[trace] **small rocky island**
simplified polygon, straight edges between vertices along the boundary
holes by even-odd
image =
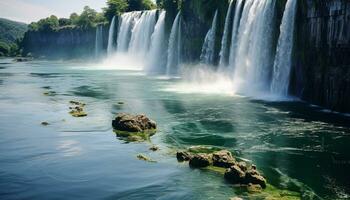
[[[188,161],[190,167],[195,168],[202,168],[209,167],[207,168],[224,173],[224,178],[229,182],[235,185],[243,186],[247,186],[249,189],[254,188],[254,190],[260,190],[266,188],[266,180],[257,170],[254,164],[249,165],[245,162],[236,160],[232,153],[226,150],[220,150],[218,151],[214,150],[209,154],[210,150],[203,147],[193,147],[185,151],[178,151],[176,156],[178,161],[181,162]]]
[[[155,122],[147,117],[143,114],[135,115],[123,113],[119,113],[112,122],[112,125],[117,136],[124,140],[132,142],[139,142],[147,140],[149,140],[150,136],[155,135],[157,126]]]

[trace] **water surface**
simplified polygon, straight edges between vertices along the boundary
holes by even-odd
[[[230,149],[238,157],[255,163],[268,179],[271,184],[277,187],[301,192],[304,199],[317,198],[332,199],[349,198],[350,188],[347,172],[350,165],[350,120],[345,116],[323,112],[322,108],[313,107],[301,102],[270,102],[232,95],[225,93],[184,93],[176,89],[176,85],[181,85],[181,79],[166,79],[154,76],[146,76],[138,71],[102,69],[95,66],[79,63],[36,61],[25,63],[14,63],[10,60],[0,60],[0,194],[3,199],[137,199],[227,199],[240,193],[222,179],[221,175],[208,171],[191,169],[185,164],[177,162],[173,153],[175,149],[180,149],[195,145],[206,145]],[[162,149],[158,152],[149,152],[150,143],[126,143],[117,139],[111,128],[111,121],[117,112],[145,113],[158,123],[159,131],[151,141]],[[69,100],[77,100],[85,102],[88,116],[84,118],[73,118],[69,114]],[[140,152],[157,161],[157,163],[143,162],[135,158]],[[41,126],[42,121],[50,122],[50,126]],[[124,104],[118,105],[121,100]]]

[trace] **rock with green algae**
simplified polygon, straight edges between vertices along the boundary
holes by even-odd
[[[212,159],[212,154],[198,153],[200,154],[196,154],[190,158],[189,163],[190,167],[197,168],[201,168],[206,167],[212,165],[213,160]]]
[[[84,110],[84,108],[86,104],[78,101],[70,101],[69,103],[73,105],[73,106],[68,108],[70,109],[69,115],[70,114],[74,117],[83,117],[87,116],[87,114]]]
[[[144,115],[134,115],[123,113],[119,113],[112,122],[112,124],[114,131],[117,135],[117,137],[119,137],[124,140],[130,142],[140,142],[148,140],[156,133],[156,127],[157,127],[155,122]]]
[[[298,192],[281,189],[280,189],[269,184],[268,183],[265,189],[260,189],[259,187],[261,186],[252,184],[250,185],[242,186],[238,187],[240,188],[240,192],[238,192],[239,196],[246,197],[243,199],[254,199],[275,200],[298,200],[302,199],[302,195]],[[237,189],[237,187],[234,188]]]
[[[148,157],[142,154],[138,154],[137,157],[139,160],[147,161],[148,162],[157,162]]]

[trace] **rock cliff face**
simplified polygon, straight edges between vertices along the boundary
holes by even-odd
[[[68,27],[57,30],[49,31],[30,31],[26,32],[23,41],[22,46],[24,55],[31,53],[34,57],[57,58],[76,58],[90,56],[94,55],[95,51],[95,45],[96,29],[93,28],[84,30],[77,28],[71,27]],[[103,27],[104,37],[104,46],[106,46],[108,35],[108,27]]]
[[[297,29],[295,45],[294,65],[292,76],[291,92],[302,99],[314,104],[320,105],[335,111],[350,112],[350,1],[346,0],[305,0],[299,1],[297,21]]]

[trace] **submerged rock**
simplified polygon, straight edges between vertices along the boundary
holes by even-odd
[[[41,125],[46,126],[50,125],[49,124],[49,123],[45,121],[46,122],[41,122]]]
[[[233,165],[235,164],[235,160],[231,153],[232,152],[230,152],[226,150],[220,150],[222,151],[214,152],[212,157],[213,161],[213,165],[219,167],[228,168]]]
[[[142,154],[138,154],[137,157],[140,161],[141,160],[149,162],[157,162],[153,160],[146,156]]]
[[[116,118],[112,121],[112,125],[114,129],[119,131],[134,132],[140,132],[151,131],[156,129],[156,123],[144,115],[134,115],[123,113],[121,113],[116,116]]]
[[[87,114],[84,110],[85,103],[80,102],[76,101],[70,101],[69,103],[75,106],[73,107],[69,107],[70,110],[72,110],[68,113],[70,114],[74,117],[83,117],[87,116]]]
[[[189,163],[190,166],[194,168],[201,168],[206,167],[212,165],[212,156],[213,155],[209,154],[199,153],[201,154],[197,154],[190,158]]]

